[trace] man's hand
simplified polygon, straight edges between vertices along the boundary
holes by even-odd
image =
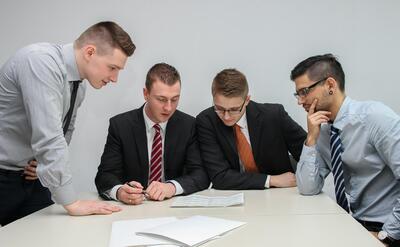
[[[278,175],[270,175],[270,187],[282,187],[280,188],[289,187],[294,187],[297,185],[296,182],[296,178],[294,173],[290,172],[288,172]]]
[[[70,216],[79,216],[97,214],[110,214],[114,212],[118,212],[121,211],[121,208],[117,206],[104,202],[99,201],[79,200],[72,203],[64,206]]]
[[[155,181],[153,181],[146,190],[147,195],[149,199],[154,200],[162,201],[162,200],[170,198],[174,196],[176,192],[175,184],[171,183],[163,183]]]
[[[319,111],[315,112],[316,105],[318,100],[316,99],[315,98],[308,112],[307,117],[308,134],[307,136],[306,143],[304,143],[308,146],[312,146],[315,145],[319,136],[320,132],[321,125],[322,123],[326,123],[329,121],[329,117],[331,113],[332,112],[326,111]]]
[[[135,181],[132,181],[120,187],[117,191],[117,199],[122,202],[126,204],[133,205],[141,204],[143,202],[144,198],[143,187],[140,183]]]
[[[36,171],[37,163],[37,161],[35,160],[30,160],[28,163],[28,165],[24,167],[24,178],[27,180],[34,180],[38,179]]]

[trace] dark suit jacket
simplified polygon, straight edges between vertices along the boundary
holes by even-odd
[[[281,104],[262,104],[251,101],[246,108],[248,129],[254,158],[260,173],[240,173],[240,165],[235,140],[233,127],[226,126],[220,119],[215,112],[213,107],[206,109],[197,116],[196,121],[198,136],[202,158],[214,188],[219,189],[264,189],[267,175],[278,175],[288,171],[294,172],[288,152],[297,160],[299,159],[306,136],[306,132],[294,121],[289,116]]]
[[[117,115],[110,119],[110,123],[107,140],[95,180],[95,183],[99,193],[103,198],[108,199],[103,193],[116,185],[125,183],[133,180],[141,183],[146,189],[148,181],[149,164],[145,121],[143,115],[143,105],[141,108]],[[175,180],[183,187],[184,194],[188,194],[205,189],[209,186],[209,180],[206,172],[202,164],[197,139],[195,128],[195,118],[177,110],[169,120],[167,124],[164,145],[163,156],[165,180]]]

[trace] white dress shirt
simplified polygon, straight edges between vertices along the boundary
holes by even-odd
[[[165,173],[164,164],[164,149],[166,129],[168,121],[160,123],[159,122],[160,127],[160,131],[162,142],[163,157],[162,158],[162,170],[161,181],[164,182],[169,182],[173,184],[174,184],[176,190],[175,195],[178,195],[183,193],[184,191],[182,187],[177,181],[173,180],[171,180],[165,181],[165,176],[164,171]],[[153,127],[155,124],[147,115],[145,111],[147,104],[143,107],[143,114],[145,122],[146,131],[147,143],[147,150],[152,150],[152,146],[155,134],[155,130]],[[112,188],[109,195],[112,199],[117,200],[117,190],[123,185],[121,184],[117,185]],[[150,162],[151,158],[151,151],[149,151],[148,154],[148,159]],[[148,173],[150,176],[150,163],[149,165],[149,169]]]
[[[247,121],[247,117],[246,112],[245,112],[236,124],[240,127],[241,132],[243,133],[251,148],[251,143],[249,133]],[[270,175],[267,175],[266,183],[265,184],[265,188],[269,188],[271,186],[269,185],[270,179]],[[243,172],[245,171],[245,168],[241,160],[239,158],[240,166],[240,171]]]

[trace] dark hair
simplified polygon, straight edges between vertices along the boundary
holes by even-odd
[[[99,54],[104,54],[109,52],[111,48],[118,48],[122,50],[127,56],[131,56],[134,52],[136,48],[131,39],[128,33],[125,32],[119,25],[114,22],[108,21],[100,22],[90,27],[82,33],[79,37],[75,42],[78,49],[88,44],[93,44],[97,46]]]
[[[148,71],[145,84],[147,90],[150,91],[153,83],[157,80],[158,80],[166,84],[171,86],[178,82],[181,83],[181,81],[179,73],[174,67],[168,64],[164,63],[157,63]]]
[[[317,81],[322,79],[326,77],[331,77],[335,79],[338,83],[340,89],[343,93],[345,90],[345,75],[341,65],[334,55],[330,54],[326,54],[324,55],[319,55],[310,57],[301,62],[297,65],[295,67],[291,72],[291,76],[290,77],[293,81],[300,76],[304,75],[306,73],[310,80]]]
[[[227,97],[235,97],[240,96],[244,98],[247,96],[249,90],[247,80],[244,74],[237,70],[233,68],[229,69],[225,69],[218,73],[215,77],[212,84],[212,94],[214,97],[217,93]]]

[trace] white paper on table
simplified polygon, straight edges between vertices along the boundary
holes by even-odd
[[[242,193],[238,193],[233,195],[227,196],[209,196],[197,195],[193,195],[178,197],[175,198],[173,203],[172,203],[171,207],[225,207],[237,205],[242,205],[244,202],[244,194]]]
[[[169,223],[174,222],[179,220],[175,217],[164,217],[160,218],[143,219],[135,220],[130,220],[116,221],[112,223],[112,229],[110,238],[109,247],[116,247],[139,246],[157,246],[159,245],[163,247],[178,246],[172,244],[168,241],[160,239],[153,238],[146,236],[135,235],[135,232],[152,227],[158,226]]]
[[[211,217],[203,216],[193,216],[188,218],[187,218],[176,221],[137,232],[135,232],[139,235],[150,236],[156,237],[161,239],[172,240],[177,241],[178,246],[180,243],[184,246],[198,246],[206,242],[219,237],[229,231],[246,224],[245,222],[234,221]]]

